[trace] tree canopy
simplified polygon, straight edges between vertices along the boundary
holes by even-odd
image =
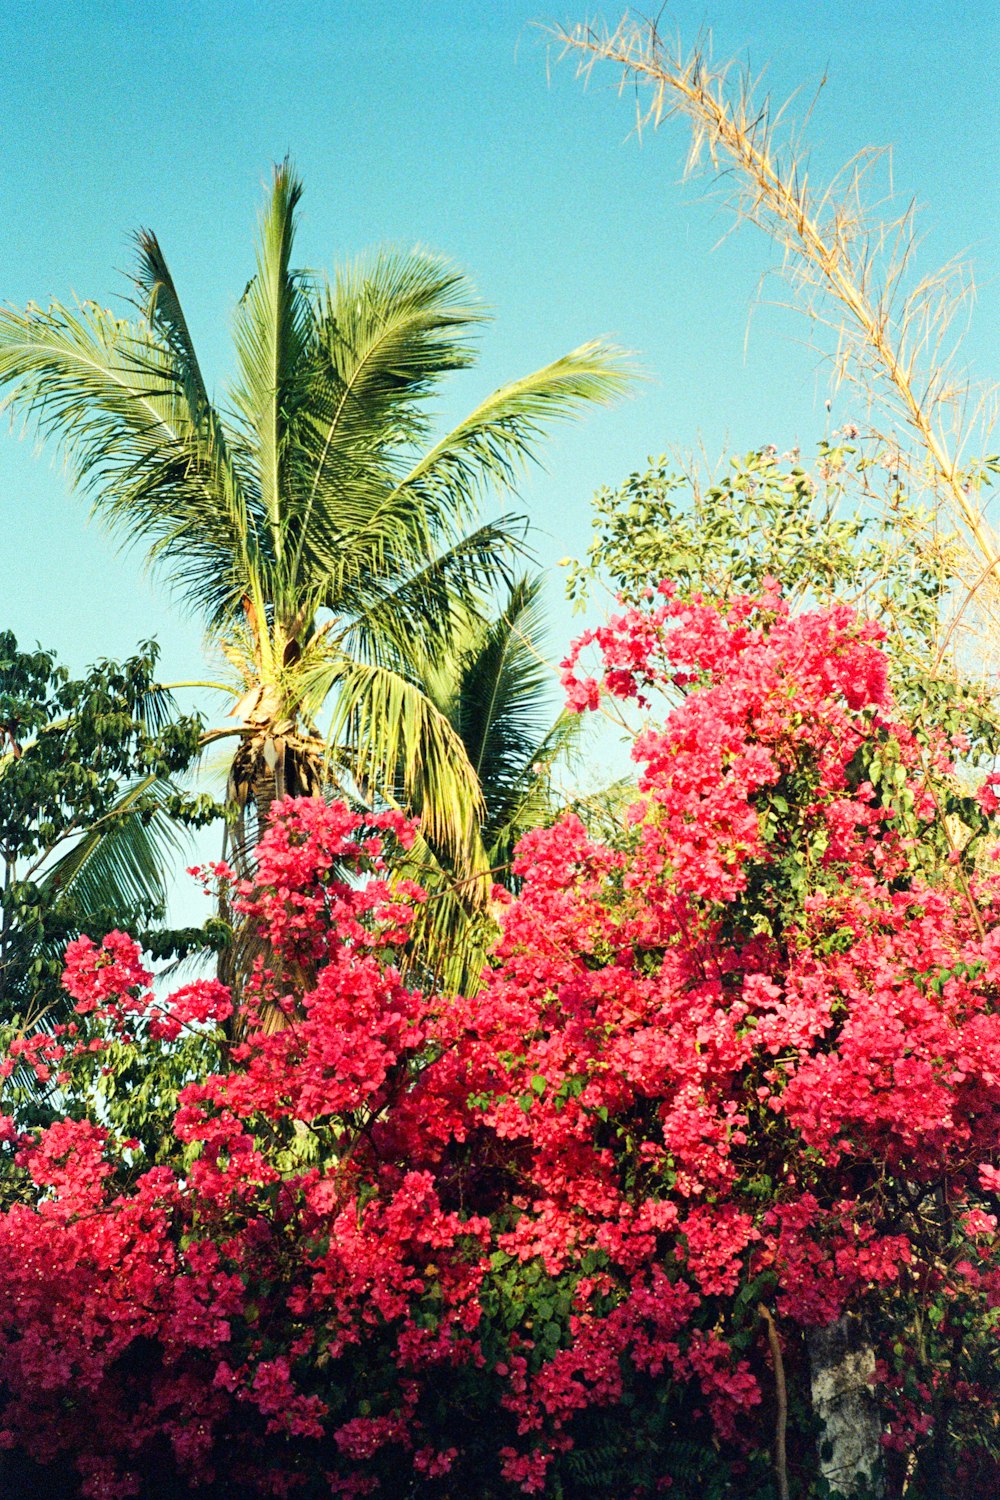
[[[156,647],[148,643],[124,662],[102,661],[77,680],[46,651],[23,652],[9,630],[0,635],[0,1020],[65,1010],[65,997],[59,985],[66,943],[84,933],[98,941],[118,926],[140,933],[147,948],[163,956],[207,941],[205,932],[165,932],[167,882],[183,848],[183,830],[219,815],[213,799],[184,792],[179,781],[197,754],[201,725],[196,718],[178,715],[155,678]]]

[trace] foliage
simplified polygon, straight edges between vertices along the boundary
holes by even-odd
[[[595,839],[573,815],[522,839],[495,964],[480,992],[444,1002],[403,985],[396,964],[422,893],[387,881],[392,842],[413,837],[398,813],[361,823],[346,807],[310,799],[282,802],[260,847],[258,884],[237,883],[232,896],[267,935],[275,963],[254,976],[254,1004],[284,1007],[290,1025],[225,1044],[226,991],[213,983],[154,1000],[135,945],[119,935],[70,947],[66,983],[77,1005],[71,1031],[14,1040],[3,1063],[62,1069],[66,1116],[39,1130],[5,1104],[6,1211],[0,1218],[0,1384],[5,1443],[44,1462],[72,1457],[88,1497],[167,1497],[196,1482],[214,1495],[589,1496],[776,1497],[771,1447],[782,1437],[797,1494],[819,1496],[802,1331],[861,1310],[877,1339],[892,1481],[915,1500],[987,1500],[1000,1477],[995,1383],[989,1377],[1000,1299],[998,1126],[1000,1122],[1000,882],[975,857],[1000,808],[994,775],[974,795],[960,790],[946,737],[917,737],[893,708],[878,628],[840,607],[792,616],[771,582],[723,611],[663,591],[577,643],[564,668],[570,704],[591,708],[603,694],[668,702],[637,743],[640,794],[617,840]],[[109,1048],[163,1084],[141,1099],[98,1096]],[[790,1429],[783,1429],[770,1320],[789,1393]],[[183,1037],[206,1049],[201,1066],[176,1061]],[[956,851],[945,822],[957,815],[972,837]],[[596,645],[602,660],[587,674],[581,653]]]
[[[418,678],[426,694],[460,737],[482,793],[483,805],[479,831],[482,848],[476,862],[485,873],[475,885],[497,883],[512,891],[519,884],[510,867],[518,841],[525,832],[552,820],[557,806],[552,782],[554,770],[578,746],[582,720],[575,714],[553,711],[552,673],[538,647],[545,625],[541,577],[516,579],[493,619],[468,614],[457,623],[445,647],[419,663]],[[462,881],[446,849],[419,835],[401,873],[418,881],[428,894],[411,928],[406,967],[426,986],[468,992],[478,981],[499,931],[493,914],[484,905],[481,892]]]
[[[891,482],[892,525],[870,504],[874,474],[886,479],[883,456],[860,443],[855,429],[819,442],[814,463],[807,463],[797,449],[780,455],[773,444],[730,459],[721,472],[706,480],[694,466],[670,466],[664,456],[614,490],[605,488],[595,497],[595,532],[586,563],[569,564],[569,597],[583,599],[596,581],[605,579],[630,602],[639,603],[653,578],[671,577],[682,594],[699,592],[719,601],[759,589],[764,576],[780,577],[787,602],[817,606],[843,602],[890,628],[893,607],[906,599],[914,612],[909,633],[921,642],[938,635],[942,598],[952,566],[947,539],[931,533],[925,515],[896,480]]]
[[[978,678],[979,662],[949,624],[956,608],[954,581],[962,566],[959,539],[938,529],[932,514],[913,498],[910,485],[883,444],[862,441],[854,427],[818,444],[814,462],[807,464],[797,450],[779,455],[773,444],[729,460],[722,472],[707,480],[695,466],[670,465],[664,457],[628,477],[619,488],[600,490],[594,500],[595,533],[585,562],[567,563],[568,596],[581,605],[596,588],[609,588],[621,599],[635,604],[648,594],[650,579],[673,578],[682,597],[702,596],[723,604],[742,593],[758,593],[766,576],[779,578],[788,603],[811,607],[846,604],[884,628],[893,694],[912,722],[969,735],[966,765],[989,763],[1000,748],[1000,726],[991,689]]]
[[[205,941],[204,933],[156,931],[165,914],[164,869],[179,856],[181,825],[198,825],[216,814],[210,799],[186,795],[175,782],[198,752],[199,721],[177,716],[155,679],[156,647],[150,642],[125,662],[102,661],[76,680],[45,651],[21,652],[10,631],[0,635],[0,909],[0,1021],[38,1016],[51,1008],[66,1008],[59,982],[66,942],[84,933],[98,940],[115,927],[134,928],[152,951],[164,957]]]
[[[484,493],[510,496],[549,425],[620,393],[628,381],[618,351],[596,340],[493,392],[449,432],[434,436],[432,403],[446,377],[474,363],[473,335],[486,316],[465,276],[437,256],[387,249],[339,269],[329,283],[293,266],[301,183],[287,162],[277,168],[260,223],[255,269],[234,316],[236,377],[222,404],[212,400],[176,287],[155,235],[139,232],[133,294],[137,315],[125,320],[95,304],[0,310],[0,379],[9,405],[65,450],[78,484],[92,494],[96,512],[128,545],[141,545],[189,609],[205,622],[227,679],[213,684],[227,695],[239,726],[213,732],[238,739],[230,782],[237,863],[275,795],[310,794],[330,781],[372,806],[392,802],[396,789],[464,874],[475,873],[481,794],[461,739],[420,686],[416,664],[447,641],[456,609],[475,614],[510,570],[524,527],[513,515],[478,522],[477,506]]]

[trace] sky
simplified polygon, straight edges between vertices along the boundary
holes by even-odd
[[[648,376],[629,400],[557,432],[522,496],[544,567],[588,547],[591,496],[665,450],[703,448],[711,457],[768,443],[809,448],[828,424],[852,417],[843,397],[826,416],[827,379],[797,317],[763,304],[750,314],[774,249],[752,227],[724,238],[731,221],[705,181],[681,182],[687,137],[681,123],[636,140],[633,103],[598,73],[585,89],[536,23],[578,21],[586,11],[547,10],[545,0],[430,0],[410,5],[379,0],[168,0],[152,8],[124,0],[9,0],[4,9],[3,163],[0,178],[0,299],[17,305],[78,296],[110,305],[126,288],[130,233],[142,225],[155,229],[178,283],[211,385],[219,392],[231,370],[230,313],[252,270],[252,239],[271,163],[290,153],[305,181],[299,261],[322,270],[379,243],[420,244],[449,256],[467,271],[495,316],[482,335],[480,365],[454,378],[443,414],[458,417],[494,387],[599,334],[633,350]],[[794,114],[827,78],[807,129],[820,179],[866,144],[892,145],[896,191],[923,204],[923,264],[930,268],[961,252],[972,256],[981,289],[964,353],[974,375],[988,378],[1000,352],[996,70],[1000,25],[993,0],[675,0],[661,20],[689,40],[708,26],[716,53],[763,69],[776,100],[801,88]],[[165,681],[200,675],[201,631],[142,570],[141,554],[119,555],[53,456],[5,422],[0,425],[0,626],[52,649],[75,670],[154,635],[160,641]],[[553,568],[554,651],[575,629]]]

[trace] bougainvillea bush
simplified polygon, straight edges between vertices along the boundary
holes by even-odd
[[[644,707],[638,798],[617,839],[597,841],[574,816],[524,839],[491,970],[479,994],[445,1002],[403,987],[396,966],[421,891],[390,880],[394,847],[411,833],[396,814],[366,819],[315,799],[280,803],[260,848],[258,882],[235,893],[267,944],[237,1017],[222,986],[201,980],[159,1000],[134,944],[121,934],[71,945],[64,982],[76,1005],[72,1024],[6,1041],[0,1253],[0,1445],[103,1500],[121,1496],[563,1497],[820,1495],[806,1333],[855,1313],[873,1346],[890,1494],[984,1498],[1000,1485],[995,1349],[1000,1289],[997,1213],[1000,1188],[1000,890],[989,853],[998,796],[991,781],[966,796],[954,768],[964,743],[919,739],[894,715],[878,633],[842,608],[792,618],[771,586],[722,610],[660,593],[579,642],[564,667],[569,702],[584,711],[606,693]],[[49,1091],[48,1123],[30,1125],[14,1082],[28,1065]]]

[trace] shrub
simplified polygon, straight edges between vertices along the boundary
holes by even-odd
[[[70,949],[66,980],[77,1016],[58,1036],[14,1039],[7,1058],[61,1071],[65,1116],[43,1130],[22,1127],[14,1100],[0,1130],[10,1162],[0,1229],[2,1442],[44,1464],[71,1456],[88,1497],[170,1496],[201,1484],[213,1495],[594,1495],[773,1496],[787,1468],[800,1493],[819,1493],[803,1331],[857,1313],[874,1343],[890,1467],[907,1465],[910,1496],[989,1496],[1000,1474],[991,1356],[1000,1294],[996,1230],[1000,1080],[998,881],[982,854],[999,801],[989,780],[976,797],[957,792],[948,742],[914,734],[894,712],[878,630],[840,607],[792,618],[773,583],[722,611],[664,590],[583,639],[564,664],[568,699],[584,709],[606,692],[648,704],[663,687],[685,695],[636,741],[640,795],[617,839],[595,840],[572,815],[523,839],[501,939],[482,990],[444,1003],[403,986],[396,965],[420,891],[387,882],[393,843],[411,832],[395,814],[368,821],[317,800],[282,802],[259,849],[259,878],[234,898],[268,938],[270,968],[257,968],[242,1041],[225,1043],[226,992],[207,982],[155,1001],[135,945],[120,935]],[[94,1085],[111,1057],[139,1059],[149,1082],[143,1097],[103,1103]],[[255,1027],[253,1009],[284,1012],[282,1030]],[[593,645],[601,660],[590,676],[580,664]]]

